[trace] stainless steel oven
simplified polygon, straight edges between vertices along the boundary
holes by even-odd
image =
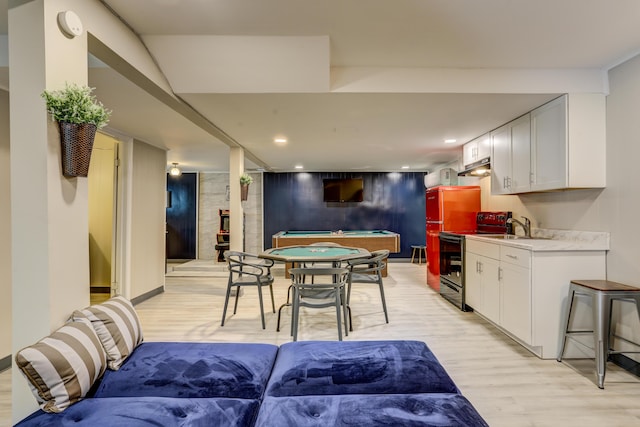
[[[472,233],[439,232],[440,256],[440,294],[446,299],[463,311],[470,311],[473,309],[465,304],[465,271],[464,267],[465,247],[465,236],[469,234],[505,234],[511,232],[511,224],[508,223],[508,219],[512,216],[511,212],[478,212],[476,216],[476,231]]]

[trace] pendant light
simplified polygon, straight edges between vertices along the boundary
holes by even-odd
[[[172,163],[173,166],[169,169],[169,174],[172,176],[180,176],[182,173],[181,169],[178,167],[178,163]]]

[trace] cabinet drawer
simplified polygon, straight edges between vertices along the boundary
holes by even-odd
[[[466,239],[465,243],[466,247],[466,251],[498,260],[500,259],[500,249],[498,244],[487,243],[474,240]]]
[[[500,245],[500,261],[503,262],[520,266],[526,268],[530,268],[531,251],[524,249],[516,248],[505,245]]]

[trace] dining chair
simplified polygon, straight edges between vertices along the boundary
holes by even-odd
[[[229,275],[221,324],[224,325],[231,289],[235,287],[236,289],[235,301],[233,314],[236,314],[240,290],[243,287],[253,286],[257,287],[259,300],[262,324],[262,328],[265,329],[265,318],[264,314],[262,288],[267,285],[270,291],[273,313],[275,313],[275,306],[273,288],[274,277],[271,273],[271,268],[274,264],[274,260],[262,259],[253,254],[235,251],[226,251],[225,256],[228,265]]]
[[[341,266],[339,262],[327,262],[323,263],[317,262],[311,262],[309,263],[304,263],[301,267],[317,267],[318,265],[323,266],[336,268]],[[343,245],[333,242],[317,242],[309,245],[310,246],[314,246],[335,247],[339,247]],[[313,275],[311,278],[313,284]]]
[[[349,273],[349,270],[345,268],[293,268],[289,270],[292,278],[293,295],[292,328],[293,341],[297,341],[300,307],[319,308],[323,308],[335,306],[336,312],[337,327],[339,340],[342,341],[342,325],[344,320],[345,336],[347,336],[349,323],[345,295],[345,289]],[[317,283],[304,283],[304,276],[311,276],[319,279]]]
[[[279,333],[280,329],[281,313],[283,308],[290,305],[291,303],[293,289],[293,285],[290,285],[287,291],[287,296],[286,303],[281,306],[278,311],[277,322],[277,327],[276,329]],[[333,242],[316,242],[308,245],[309,246],[339,247],[343,245]],[[316,267],[319,263],[315,262],[304,262],[298,267],[305,268]],[[321,263],[320,265],[331,267],[340,267],[339,263],[333,262],[329,263]],[[307,279],[304,275],[302,278],[303,283]],[[292,268],[297,268],[294,264]],[[311,278],[313,284],[313,275]]]
[[[388,250],[380,250],[371,252],[371,257],[352,260],[347,261],[347,267],[349,271],[347,290],[347,297],[346,302],[349,307],[352,284],[354,283],[377,284],[379,288],[386,323],[389,323],[383,284],[383,278],[382,273],[385,267],[390,251]]]

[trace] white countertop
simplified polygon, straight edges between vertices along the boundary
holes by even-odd
[[[605,232],[592,232],[561,230],[542,229],[532,229],[532,239],[499,239],[478,235],[466,235],[467,239],[511,246],[534,251],[604,251],[609,250],[609,233]]]

